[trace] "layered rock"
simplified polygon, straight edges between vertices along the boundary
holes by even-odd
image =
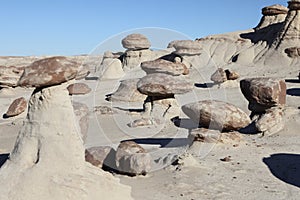
[[[140,34],[131,34],[122,39],[122,43],[123,47],[129,50],[134,50],[149,49],[151,45],[149,41],[144,35]]]
[[[0,169],[0,199],[5,200],[29,199],[33,200],[68,199],[79,199],[86,200],[103,198],[104,199],[131,199],[129,188],[120,184],[118,180],[111,175],[96,168],[84,161],[84,148],[79,135],[74,124],[74,117],[73,110],[69,95],[65,84],[42,89],[36,89],[29,102],[29,108],[27,117],[17,139],[14,149],[9,159]]]
[[[80,95],[87,94],[91,92],[91,89],[87,84],[83,83],[73,83],[75,84],[70,84],[67,88],[69,92],[70,95]]]
[[[175,94],[183,94],[189,92],[193,89],[193,84],[192,84],[181,76],[173,76],[161,73],[156,73],[154,74],[150,74],[142,78],[141,79],[137,84],[138,89],[140,92],[149,96],[156,96],[163,97],[167,98],[174,95]]]
[[[178,55],[185,56],[189,56],[198,55],[202,53],[202,47],[200,42],[191,40],[176,40],[178,41],[173,41],[172,43],[168,45],[168,47],[170,46],[176,49],[174,53]]]
[[[115,101],[134,102],[144,102],[144,101],[147,97],[146,95],[139,92],[137,88],[137,83],[141,80],[139,79],[129,79],[127,80],[122,80],[117,90],[113,93],[109,97],[111,101]]]
[[[20,68],[12,66],[8,67],[4,66],[0,66],[0,87],[13,87],[17,86],[19,80],[24,70],[24,68],[20,67]]]
[[[19,97],[21,98],[16,99],[12,102],[4,116],[7,118],[10,117],[16,116],[24,112],[27,108],[27,102],[25,98],[23,97]]]
[[[18,83],[19,86],[26,87],[42,87],[56,85],[67,81],[75,78],[77,74],[77,69],[80,65],[74,61],[70,60],[65,57],[50,57],[52,58],[47,58],[36,61],[24,69],[24,71]]]
[[[144,62],[141,64],[141,68],[148,74],[159,73],[163,73],[176,76],[184,74],[182,75],[185,75],[189,73],[189,72],[188,68],[182,63],[179,61],[172,62],[167,60],[161,59],[157,59],[153,61],[148,61]]]
[[[204,127],[212,129],[216,129],[222,131],[227,131],[238,130],[245,127],[249,125],[251,121],[248,115],[243,111],[237,107],[231,104],[224,102],[216,100],[206,100],[184,105],[182,108],[183,112],[192,120],[196,123]]]
[[[150,154],[146,152],[146,150],[136,143],[132,141],[125,141],[127,142],[123,142],[118,146],[116,154],[116,165],[117,167],[120,172],[132,175],[138,175],[145,174],[151,170],[151,156]]]
[[[286,101],[286,85],[284,80],[271,78],[248,78],[250,79],[245,79],[240,81],[240,87],[242,92],[246,98],[249,102],[249,107],[248,105],[249,110],[254,111],[252,112],[259,113],[264,112],[269,108],[279,105],[284,105]]]

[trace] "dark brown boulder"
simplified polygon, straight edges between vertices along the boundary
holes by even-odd
[[[86,94],[91,92],[91,88],[87,85],[84,83],[76,83],[69,85],[67,88],[69,92],[70,95],[77,95]]]
[[[22,98],[15,99],[9,107],[5,115],[6,118],[16,116],[24,112],[27,108],[27,102],[25,98],[24,97],[20,97]]]

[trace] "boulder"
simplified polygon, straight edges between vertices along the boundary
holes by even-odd
[[[204,128],[198,128],[196,129],[192,129],[190,133],[190,137],[194,140],[192,141],[207,143],[226,143],[224,144],[235,142],[239,142],[243,139],[242,138],[241,134],[235,131],[236,132],[224,132],[222,133],[218,130],[212,130]]]
[[[52,58],[47,58],[36,61],[24,69],[24,71],[18,83],[19,86],[26,87],[43,87],[55,85],[68,81],[75,78],[77,74],[77,69],[80,65],[74,61],[70,60],[65,57],[50,57]]]
[[[122,80],[118,88],[115,92],[110,95],[110,99],[113,103],[115,101],[132,102],[144,102],[144,101],[147,97],[146,95],[139,92],[137,88],[137,83],[141,80],[137,78],[138,79],[134,79]]]
[[[248,115],[243,111],[237,107],[231,104],[224,102],[216,100],[203,100],[205,101],[200,101],[184,105],[182,108],[183,112],[193,121],[198,124],[206,128],[212,129],[216,129],[222,131],[231,131],[238,130],[245,127],[249,125],[251,121]]]
[[[149,74],[141,79],[137,84],[138,89],[140,92],[149,96],[169,97],[174,95],[175,94],[183,94],[192,91],[193,88],[193,84],[188,81],[184,78],[180,76],[174,76],[161,73],[156,73],[154,74]]]
[[[13,66],[8,67],[4,66],[0,66],[0,87],[16,87],[21,76],[24,70],[24,68],[20,68]]]
[[[6,118],[16,116],[24,112],[27,108],[27,102],[25,98],[24,97],[20,97],[20,98],[14,100],[9,107],[6,113],[5,112],[5,116]]]
[[[212,74],[210,79],[216,84],[219,84],[224,82],[227,81],[227,76],[223,68],[219,68]]]
[[[66,89],[67,84],[63,84],[35,90],[32,95],[29,102],[28,114],[20,131],[13,150],[10,154],[9,158],[0,169],[0,200],[13,200],[28,199],[32,200],[71,199],[91,200],[92,199],[110,199],[114,200],[125,199],[132,200],[130,187],[120,184],[120,180],[108,173],[98,169],[85,161],[84,147],[76,128],[74,121],[74,115],[72,106],[68,91]]]
[[[239,78],[240,76],[237,72],[229,70],[230,69],[226,69],[225,71],[227,79],[228,80],[235,80]]]
[[[97,167],[101,168],[104,166],[111,168],[114,168],[114,157],[116,152],[112,147],[108,146],[99,146],[95,147],[91,147],[85,150],[85,161],[86,161]]]
[[[129,50],[134,50],[149,49],[151,45],[148,39],[144,35],[140,34],[131,34],[122,39],[122,43],[123,47]]]
[[[73,83],[75,84],[70,84],[67,88],[69,92],[70,95],[81,95],[86,94],[91,92],[91,89],[87,84],[83,83]]]
[[[258,113],[263,112],[269,108],[279,105],[284,105],[286,101],[286,87],[285,80],[272,78],[248,78],[250,79],[245,79],[240,81],[240,87],[243,94],[249,102],[249,110],[254,111],[252,112]]]
[[[199,55],[202,53],[202,47],[200,42],[191,40],[179,40],[175,42],[174,42],[168,45],[170,46],[170,45],[175,48],[175,54],[183,56],[186,55],[188,56]]]
[[[286,15],[288,12],[288,8],[284,6],[277,4],[269,6],[263,8],[262,10],[262,14],[265,16],[270,16],[282,14]]]
[[[157,119],[149,118],[140,118],[142,119],[137,119],[128,124],[129,127],[133,128],[147,126],[155,125],[160,123],[161,122]]]
[[[151,158],[150,154],[146,152],[146,150],[136,143],[132,141],[127,141],[120,143],[120,144],[117,149],[116,156],[116,165],[119,171],[126,174],[135,175],[143,175],[147,173],[151,170]]]
[[[179,62],[173,62],[162,59],[157,59],[153,61],[148,61],[144,62],[141,64],[141,68],[148,74],[157,73],[163,73],[175,76],[182,75],[182,74],[185,75],[189,73],[189,71],[188,69],[183,63]]]
[[[81,137],[82,139],[84,143],[87,137],[89,124],[89,108],[85,104],[77,102],[73,102],[73,107],[76,119],[76,121],[78,124],[77,128],[81,134]]]
[[[256,120],[255,125],[259,133],[260,132],[261,132],[266,135],[271,135],[276,133],[280,131],[284,128],[285,123],[284,122],[284,111],[283,107],[273,107],[269,109]]]
[[[297,11],[300,10],[300,1],[296,0],[292,0],[288,2],[288,6],[289,10],[293,10]]]

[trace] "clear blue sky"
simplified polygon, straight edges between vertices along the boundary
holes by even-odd
[[[69,0],[26,0],[22,1],[12,0],[1,1],[0,20],[0,55],[73,55],[89,53],[92,50],[100,43],[111,36],[127,30],[146,27],[160,27],[175,30],[184,33],[193,39],[207,35],[246,29],[255,27],[258,23],[261,17],[261,8],[268,5],[277,4],[287,5],[287,0],[247,0],[243,1],[239,0],[188,0],[184,1],[158,0],[150,0],[146,1],[140,0]]]

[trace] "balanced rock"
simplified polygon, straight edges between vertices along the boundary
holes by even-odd
[[[122,43],[123,47],[129,50],[134,50],[149,49],[151,45],[148,39],[144,35],[140,34],[131,34],[127,36],[122,40]]]
[[[284,111],[283,107],[273,107],[269,109],[265,113],[260,116],[255,123],[255,125],[258,131],[263,133],[266,135],[271,135],[276,133],[280,131],[284,128],[285,123],[284,122]]]
[[[76,119],[77,125],[78,125],[77,127],[81,135],[83,141],[84,143],[87,137],[89,124],[89,108],[85,104],[77,102],[74,102],[72,103]]]
[[[16,116],[24,112],[27,108],[27,102],[25,98],[24,97],[20,97],[22,98],[15,99],[9,107],[5,115],[5,117],[11,117]]]
[[[86,94],[91,92],[91,89],[87,84],[83,83],[73,83],[75,84],[70,84],[67,88],[69,92],[70,95],[79,95]]]
[[[161,59],[157,59],[153,61],[148,61],[144,62],[141,64],[141,68],[148,74],[157,73],[163,73],[176,76],[183,74],[184,75],[188,74],[189,72],[188,68],[182,63],[180,62],[172,62],[167,60]]]
[[[8,67],[4,66],[0,66],[0,86],[3,87],[13,87],[17,86],[19,80],[24,70],[24,68],[19,68],[12,66]]]
[[[263,112],[267,109],[278,105],[284,105],[286,101],[286,85],[284,80],[272,78],[251,78],[249,79],[245,79],[240,81],[240,87],[242,92],[246,98],[249,102],[249,110],[250,110],[257,113]]]
[[[108,146],[98,146],[96,147],[91,147],[85,150],[85,160],[95,166],[101,168],[104,166],[111,167],[109,168],[114,168],[113,162],[114,162],[115,151],[112,147]]]
[[[120,144],[117,149],[116,156],[116,165],[119,171],[123,173],[134,175],[138,175],[145,174],[151,170],[151,158],[150,154],[146,152],[146,150],[136,143],[132,141],[125,141]]]
[[[191,40],[179,40],[173,43],[172,44],[176,51],[174,52],[175,54],[183,56],[186,55],[190,56],[195,55],[200,55],[202,52],[202,47],[200,42]]]
[[[286,15],[288,12],[288,8],[284,6],[277,4],[269,6],[263,8],[262,10],[262,14],[265,16],[270,16],[282,14]]]
[[[245,127],[249,125],[251,121],[249,117],[245,112],[233,105],[228,103],[216,100],[203,100],[205,101],[200,101],[193,103],[187,104],[182,107],[183,112],[192,120],[196,123],[204,127],[212,129],[216,129],[222,131],[227,131],[238,130]]]
[[[227,81],[227,76],[223,68],[219,68],[212,74],[210,79],[216,84],[219,84],[224,82]]]
[[[67,81],[75,78],[77,74],[77,69],[79,66],[79,64],[75,62],[64,57],[50,57],[52,58],[47,58],[36,61],[24,69],[24,72],[19,80],[18,85],[24,87],[42,87],[56,85]]]
[[[192,91],[193,87],[193,84],[192,84],[184,78],[180,76],[174,76],[161,73],[157,73],[153,74],[149,74],[141,79],[137,84],[138,89],[140,92],[149,96],[169,97],[175,94],[183,94]]]
[[[141,80],[138,78],[136,79],[132,79],[122,80],[118,88],[115,92],[111,94],[110,99],[111,101],[115,101],[134,102],[144,102],[144,101],[147,97],[146,95],[139,92],[137,88],[137,83]]]

